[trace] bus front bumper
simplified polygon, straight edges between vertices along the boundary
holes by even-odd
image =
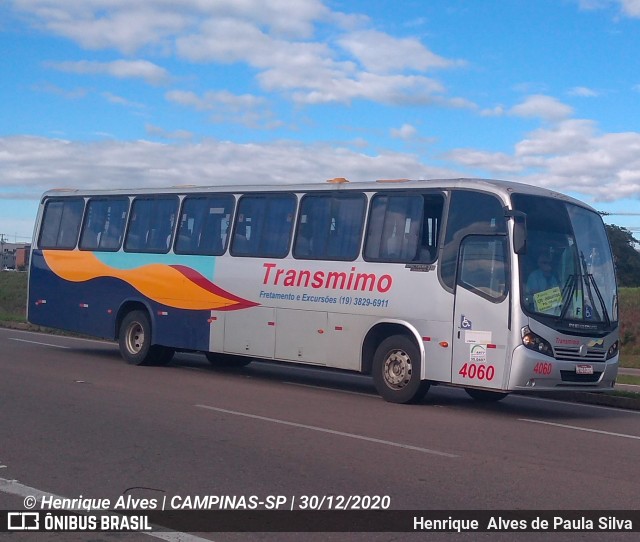
[[[590,391],[607,391],[613,389],[618,372],[619,358],[618,354],[607,361],[595,361],[588,359],[580,359],[568,361],[555,359],[538,353],[520,345],[514,349],[508,385],[508,391],[577,391],[581,390]]]

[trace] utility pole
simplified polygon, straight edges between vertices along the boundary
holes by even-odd
[[[0,270],[4,270],[5,264],[5,259],[4,246],[6,241],[5,240],[5,234],[1,233],[0,234]]]

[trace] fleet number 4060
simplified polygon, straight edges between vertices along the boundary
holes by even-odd
[[[552,371],[552,364],[550,363],[542,362],[538,362],[535,366],[533,370],[534,373],[544,375],[550,375]]]
[[[463,378],[475,379],[491,381],[495,375],[495,369],[493,365],[486,365],[471,363],[465,363],[460,370],[459,373]]]

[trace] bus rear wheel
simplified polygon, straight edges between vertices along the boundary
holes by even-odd
[[[136,310],[128,313],[122,321],[119,331],[119,346],[121,355],[126,362],[133,365],[165,365],[171,361],[175,351],[170,348],[158,345],[151,345],[151,326],[147,312]]]
[[[420,401],[429,389],[429,382],[421,380],[420,370],[421,358],[419,349],[411,339],[403,335],[395,335],[383,340],[375,351],[373,362],[373,379],[377,391],[385,400],[395,403],[412,403]]]
[[[498,392],[473,388],[465,388],[465,392],[476,401],[489,403],[490,402],[497,402],[505,398],[509,394],[502,392]]]

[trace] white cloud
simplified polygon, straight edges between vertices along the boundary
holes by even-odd
[[[389,104],[434,104],[449,107],[476,108],[475,104],[458,97],[448,97],[443,83],[423,74],[430,70],[464,65],[463,61],[447,59],[431,51],[415,37],[396,38],[379,31],[361,28],[370,23],[366,17],[332,11],[319,0],[219,0],[212,2],[201,0],[143,0],[136,2],[121,0],[72,0],[62,3],[57,0],[15,0],[14,6],[33,17],[34,22],[89,49],[113,49],[129,54],[149,50],[176,55],[191,62],[219,64],[244,63],[253,69],[258,83],[264,91],[282,94],[298,103],[309,104],[336,102],[348,103],[356,98]],[[138,77],[154,84],[165,83],[169,74],[158,66],[147,61],[118,61],[110,63],[88,62],[68,62],[53,64],[56,68],[79,73],[103,73],[118,77]],[[321,28],[333,34],[331,39],[315,37]]]
[[[343,176],[355,182],[380,178],[417,178],[454,177],[466,175],[508,178],[565,192],[576,191],[589,199],[613,201],[624,198],[640,198],[640,132],[601,133],[594,121],[571,118],[551,127],[533,131],[514,146],[513,152],[494,152],[478,149],[456,149],[441,157],[453,163],[451,168],[434,167],[415,154],[386,152],[371,155],[354,149],[323,144],[306,144],[290,141],[240,144],[227,141],[205,140],[194,144],[186,141],[192,134],[180,131],[168,132],[151,125],[147,126],[148,134],[166,139],[183,139],[182,143],[161,144],[148,141],[113,141],[75,142],[62,139],[22,136],[0,138],[0,175],[3,179],[2,196],[37,198],[41,192],[52,187],[112,188],[134,186],[165,186],[177,184],[220,184],[321,182],[328,178]],[[396,135],[412,136],[412,126],[408,124],[396,129]]]
[[[596,97],[600,94],[596,91],[587,87],[579,86],[573,88],[569,90],[568,94],[573,96],[586,97]]]
[[[305,38],[311,35],[316,21],[328,19],[348,21],[350,17],[337,13],[331,13],[320,0],[297,0],[293,2],[286,0],[218,0],[214,2],[205,0],[138,0],[134,2],[122,0],[46,0],[14,0],[15,7],[25,13],[33,15],[38,23],[54,33],[70,39],[89,49],[101,49],[112,48],[128,54],[150,45],[157,45],[198,27],[201,21],[209,19],[230,18],[244,19],[267,27],[276,34]]]
[[[577,0],[580,7],[582,9],[588,10],[601,9],[605,7],[609,4],[617,0]]]
[[[396,138],[406,140],[412,139],[417,133],[417,129],[413,126],[409,124],[405,123],[399,128],[391,129],[390,133],[393,138]]]
[[[102,92],[102,96],[111,103],[128,107],[140,109],[144,109],[145,105],[141,103],[131,101],[121,96],[108,92]]]
[[[509,113],[515,116],[521,117],[540,118],[545,120],[554,121],[560,120],[571,115],[573,111],[571,107],[550,96],[542,95],[533,95],[526,98],[522,103],[515,106],[510,109]]]
[[[519,160],[505,153],[499,152],[490,152],[472,149],[455,149],[445,154],[445,158],[468,168],[489,171],[493,175],[499,175],[519,173],[523,170],[523,166]]]
[[[612,133],[600,133],[594,121],[580,119],[564,120],[552,127],[533,131],[515,145],[513,154],[490,152],[474,149],[456,149],[446,154],[446,158],[467,168],[472,168],[477,171],[489,172],[490,176],[498,176],[508,173],[512,179],[550,188],[563,192],[574,191],[598,201],[612,201],[628,197],[640,199],[640,132]]]
[[[398,75],[380,75],[363,72],[352,78],[345,76],[335,79],[317,79],[300,83],[306,86],[294,88],[293,97],[296,102],[311,104],[334,102],[349,102],[355,99],[365,99],[386,104],[403,105],[424,105],[444,102],[437,94],[445,90],[440,83],[432,79],[422,76]],[[275,86],[283,84],[283,80],[277,77],[276,72],[271,72],[260,78],[266,86]]]
[[[515,146],[515,155],[521,157],[527,157],[540,155],[567,154],[583,151],[590,147],[596,131],[595,122],[587,120],[567,120],[549,128],[539,129],[532,132]]]
[[[502,105],[498,105],[493,108],[486,108],[481,110],[480,113],[481,116],[492,117],[496,117],[503,116],[505,113],[505,109]]]
[[[37,84],[32,86],[32,89],[38,92],[43,92],[53,94],[71,100],[75,100],[84,98],[89,94],[89,90],[85,88],[76,88],[71,90],[65,89],[53,84],[47,83],[42,84]]]
[[[287,56],[287,52],[294,58],[309,56],[328,56],[328,49],[324,45],[305,42],[288,41],[271,35],[252,21],[232,18],[218,18],[205,21],[195,31],[178,37],[176,41],[176,47],[178,55],[189,60],[197,62],[207,62],[214,61],[223,63],[246,62],[257,67],[264,68],[282,62]],[[292,48],[289,52],[288,47]]]
[[[237,95],[227,91],[213,91],[207,92],[200,96],[193,92],[189,91],[173,90],[164,95],[168,101],[187,107],[193,108],[199,111],[207,111],[212,113],[211,120],[217,122],[238,123],[252,128],[273,129],[281,126],[282,122],[277,120],[267,105],[267,100],[262,97],[249,94]]]
[[[168,100],[184,105],[193,107],[200,110],[210,110],[222,106],[236,110],[252,108],[263,105],[266,101],[264,98],[250,94],[236,95],[226,91],[215,91],[207,92],[201,97],[194,93],[189,91],[177,91],[169,91],[166,95]]]
[[[178,54],[193,61],[202,62],[245,62],[259,70],[257,80],[265,91],[282,92],[292,97],[297,103],[314,104],[337,102],[347,103],[358,98],[387,104],[422,105],[435,103],[452,107],[476,107],[469,102],[458,98],[443,98],[446,90],[439,81],[422,75],[397,73],[409,69],[425,69],[436,66],[443,67],[456,64],[430,52],[416,40],[398,40],[379,32],[358,32],[349,34],[342,43],[367,67],[374,64],[373,57],[361,58],[374,37],[384,45],[385,59],[381,58],[375,71],[360,70],[356,62],[343,58],[326,43],[314,42],[291,42],[270,35],[250,22],[233,19],[210,20],[203,24],[199,33],[179,38],[176,43]],[[419,54],[410,55],[408,49],[415,49]],[[378,48],[376,55],[383,54]],[[394,73],[390,73],[395,62]],[[359,46],[358,39],[364,40]]]
[[[181,105],[194,108],[200,110],[206,110],[210,108],[210,104],[204,99],[199,97],[196,93],[189,91],[174,90],[166,93],[165,96],[167,100]]]
[[[110,62],[84,61],[50,62],[46,65],[57,70],[69,73],[86,74],[97,74],[113,76],[120,79],[137,78],[142,79],[151,84],[160,84],[168,81],[169,75],[165,69],[151,62],[144,60],[119,60]]]
[[[445,68],[462,64],[459,62],[446,59],[430,51],[417,38],[405,38],[399,39],[382,32],[371,30],[363,30],[346,35],[339,39],[338,43],[360,61],[368,71],[380,73],[395,73],[410,69],[424,72],[436,68]]]
[[[390,152],[369,155],[346,148],[319,144],[307,145],[290,141],[260,144],[240,144],[227,141],[206,140],[198,143],[166,144],[147,141],[124,141],[75,142],[67,140],[25,136],[0,137],[0,175],[3,180],[2,193],[12,193],[14,197],[37,199],[42,192],[53,187],[111,188],[134,187],[154,187],[181,184],[215,185],[234,184],[321,182],[341,175],[353,181],[363,181],[381,178],[427,178],[456,176],[454,171],[425,164],[416,155]]]
[[[126,2],[103,0],[72,0],[63,3],[55,0],[16,0],[15,4],[17,8],[36,16],[39,24],[44,25],[49,31],[72,40],[88,49],[105,49],[112,48],[127,54],[131,54],[148,45],[157,45],[165,39],[186,28],[189,24],[189,17],[181,13],[179,9],[168,9],[160,3],[146,2]]]
[[[189,131],[185,130],[180,130],[168,131],[160,127],[156,126],[152,124],[146,124],[145,127],[147,134],[164,139],[175,140],[189,140],[193,138],[193,133]]]
[[[636,18],[640,18],[640,0],[621,0],[622,8],[624,13],[628,16]]]
[[[634,18],[640,18],[640,0],[578,0],[579,6],[583,9],[589,10],[602,9],[612,6],[617,6],[624,15]]]

